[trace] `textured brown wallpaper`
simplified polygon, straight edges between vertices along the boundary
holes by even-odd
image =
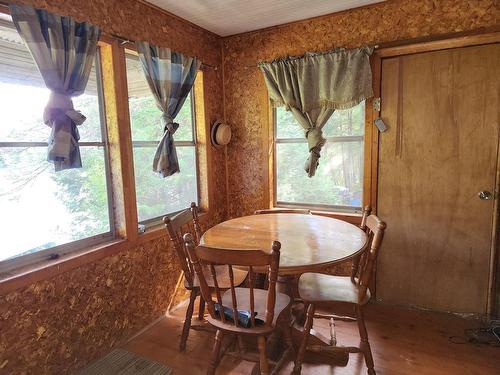
[[[133,334],[160,316],[166,309],[179,274],[176,264],[172,259],[165,239],[161,239],[78,268],[45,281],[38,282],[28,287],[1,297],[0,310],[1,331],[0,338],[0,373],[11,374],[25,372],[35,374],[62,374],[83,366],[87,361],[108,351],[116,342]]]
[[[59,374],[72,373],[94,359],[104,354],[117,343],[131,336],[163,314],[166,310],[180,272],[173,251],[165,238],[160,238],[28,286],[5,295],[0,295],[0,374]],[[133,40],[142,39],[200,58],[204,63],[221,66],[221,41],[218,37],[133,0],[26,0],[18,1],[99,25],[108,34],[115,34]],[[225,174],[225,152],[212,149],[210,159],[199,167],[205,171],[209,163],[217,194],[212,194],[209,223],[213,224],[224,219],[226,215]],[[209,123],[223,116],[221,88],[222,78],[221,69],[204,71],[205,119]],[[210,145],[204,142],[200,146],[202,152]]]
[[[267,94],[261,73],[257,68],[247,68],[262,60],[268,60],[289,55],[300,55],[308,51],[325,51],[339,46],[352,47],[440,34],[471,30],[500,25],[500,2],[496,0],[390,0],[383,3],[270,29],[225,38],[223,43],[225,102],[226,118],[233,130],[233,139],[228,149],[229,203],[229,216],[233,217],[251,213],[256,209],[266,207],[267,171],[263,167],[268,156],[268,151],[264,140],[267,135],[269,122],[268,117]]]

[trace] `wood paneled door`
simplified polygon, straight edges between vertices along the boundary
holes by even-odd
[[[445,311],[483,313],[487,311],[488,289],[493,232],[499,131],[500,44],[491,44],[387,58],[382,61],[382,107],[381,116],[388,126],[388,131],[380,135],[379,156],[378,215],[386,220],[388,228],[377,268],[377,298],[390,303],[408,305]]]

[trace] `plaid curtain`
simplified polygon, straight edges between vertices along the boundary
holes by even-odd
[[[291,111],[297,121],[304,130],[308,143],[310,154],[306,161],[304,168],[309,177],[313,177],[319,164],[320,152],[326,141],[322,135],[322,129],[336,109],[347,109],[355,106],[367,98],[373,96],[372,87],[372,77],[369,57],[374,49],[367,47],[350,50],[340,48],[324,53],[309,53],[300,57],[290,57],[258,64],[264,76],[271,101],[274,106],[284,106]]]
[[[167,177],[180,171],[173,135],[179,126],[174,120],[192,89],[201,62],[195,58],[185,56],[169,49],[151,45],[146,42],[138,41],[136,45],[143,70],[150,88],[156,100],[156,104],[162,113],[161,122],[164,132],[154,156],[153,165],[153,170],[163,177]]]
[[[73,108],[72,97],[82,94],[85,89],[96,52],[100,31],[98,27],[85,23],[75,22],[72,18],[56,15],[43,10],[23,5],[11,4],[10,8],[12,19],[19,33],[29,49],[46,85],[51,91],[50,99],[44,110],[44,123],[52,128],[48,143],[48,161],[53,161],[56,171],[73,168],[78,168],[82,166],[78,141],[80,137],[77,126],[82,124],[87,118]]]

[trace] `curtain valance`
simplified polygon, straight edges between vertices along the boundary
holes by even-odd
[[[373,51],[370,46],[350,50],[343,48],[339,48],[323,53],[308,53],[300,57],[289,57],[275,60],[271,62],[261,62],[259,66],[264,75],[270,98],[274,106],[294,107],[303,111],[325,107],[333,109],[346,109],[351,108],[373,95],[372,86],[372,76],[369,58]]]
[[[300,57],[289,57],[269,62],[259,63],[273,106],[285,106],[294,116],[305,132],[309,147],[310,154],[305,165],[305,169],[309,177],[314,176],[316,169],[319,164],[320,152],[326,140],[322,137],[322,129],[335,110],[351,108],[373,95],[372,86],[372,77],[369,57],[374,49],[369,46],[350,50],[342,48],[323,53],[309,53]]]

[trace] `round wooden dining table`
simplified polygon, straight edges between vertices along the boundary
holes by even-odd
[[[297,276],[305,272],[320,271],[326,267],[346,261],[355,257],[364,250],[368,240],[365,232],[355,225],[337,219],[316,215],[288,213],[274,213],[240,217],[226,221],[216,225],[204,233],[200,240],[200,245],[211,247],[239,250],[256,249],[271,251],[272,242],[278,240],[281,244],[279,274],[280,291],[288,293],[292,297],[296,296],[294,284],[297,280]],[[327,357],[329,364],[346,365],[348,361],[348,353],[321,353],[320,356]],[[271,358],[278,358],[280,353],[283,349],[280,345],[281,341],[278,335],[272,335],[268,347]],[[321,335],[312,331],[308,342],[312,345],[329,346],[329,342]],[[302,338],[302,327],[296,323],[293,332],[294,341],[297,346]],[[297,322],[302,319],[297,317]]]
[[[200,241],[200,245],[231,249],[258,249],[270,252],[273,240],[281,243],[280,265],[279,269],[280,275],[294,275],[314,271],[343,262],[356,256],[363,250],[367,242],[367,236],[360,228],[344,221],[323,216],[291,213],[278,213],[274,214],[263,214],[240,217],[223,222],[206,231]]]

